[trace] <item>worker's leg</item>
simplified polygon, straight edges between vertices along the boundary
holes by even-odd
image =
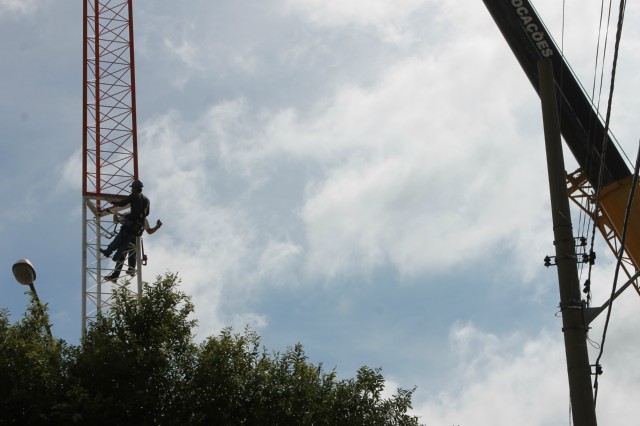
[[[126,232],[122,232],[122,237],[120,240],[120,245],[117,249],[112,259],[116,262],[113,272],[109,275],[105,277],[106,280],[114,282],[118,279],[122,270],[124,264],[125,258],[132,255],[135,256],[135,247],[132,243],[132,241],[135,241],[135,237],[132,233]]]
[[[127,272],[130,276],[134,276],[136,272],[137,253],[136,250],[136,239],[134,238],[130,245],[130,249],[128,253],[128,267]]]
[[[109,244],[106,249],[100,249],[100,251],[104,256],[108,258],[111,254],[120,247],[127,238],[128,232],[121,226],[120,230],[116,236]]]

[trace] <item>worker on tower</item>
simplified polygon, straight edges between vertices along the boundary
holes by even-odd
[[[136,272],[136,264],[137,260],[136,249],[136,243],[135,238],[130,244],[128,248],[125,253],[127,257],[127,261],[128,265],[127,274],[131,276],[134,276]],[[150,235],[156,232],[162,225],[162,221],[158,219],[155,226],[151,227],[147,219],[145,219],[144,230]],[[117,274],[111,274],[118,278],[124,262],[123,262],[118,265],[120,269],[117,269]],[[118,221],[120,216],[116,214],[117,219]]]
[[[100,249],[100,252],[108,259],[115,250],[113,259],[116,263],[116,267],[111,275],[105,277],[106,280],[114,282],[118,278],[124,262],[125,254],[129,249],[131,244],[135,244],[136,237],[141,236],[144,231],[145,227],[146,218],[149,214],[150,208],[150,201],[142,192],[143,185],[141,181],[136,179],[131,183],[131,193],[126,199],[110,202],[114,206],[119,207],[130,206],[130,211],[125,216],[119,232],[106,249]],[[110,212],[109,207],[105,211]]]
[[[130,243],[128,248],[123,252],[128,259],[128,264],[129,266],[127,272],[129,275],[134,276],[136,267],[136,257],[135,253],[136,247],[135,240]],[[157,220],[155,226],[151,227],[148,220],[149,219],[145,219],[144,230],[150,235],[156,232],[163,224],[160,219]],[[125,216],[115,212],[113,215],[113,222],[117,224],[123,224],[125,221]]]

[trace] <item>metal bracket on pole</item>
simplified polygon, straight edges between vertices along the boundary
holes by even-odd
[[[618,289],[610,299],[605,302],[602,306],[598,307],[592,307],[586,308],[586,312],[585,316],[587,325],[588,325],[602,312],[607,309],[610,304],[625,290],[637,280],[640,276],[640,269],[622,286]]]

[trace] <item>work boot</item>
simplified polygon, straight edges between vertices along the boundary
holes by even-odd
[[[127,274],[132,277],[136,275],[136,269],[134,268],[129,267],[127,270]]]
[[[112,274],[104,277],[104,280],[109,282],[116,283],[119,277]]]
[[[108,253],[106,249],[101,249],[99,250],[102,255],[106,258],[110,258],[110,254]]]

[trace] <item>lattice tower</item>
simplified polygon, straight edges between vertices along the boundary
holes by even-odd
[[[83,179],[82,192],[83,226],[82,331],[86,330],[87,324],[99,313],[109,309],[114,286],[132,285],[127,275],[115,283],[105,281],[103,276],[113,270],[114,263],[100,255],[99,249],[109,243],[116,231],[116,226],[111,215],[96,214],[110,200],[125,197],[130,191],[130,184],[138,175],[134,50],[132,11],[132,0],[85,0],[83,32],[84,39],[83,54]],[[137,294],[141,292],[141,249],[134,252],[137,257]],[[139,238],[136,246],[140,248]]]

